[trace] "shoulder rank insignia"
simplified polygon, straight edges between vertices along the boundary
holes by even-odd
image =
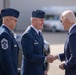
[[[6,50],[8,47],[8,40],[4,38],[1,40],[1,45],[2,49]]]

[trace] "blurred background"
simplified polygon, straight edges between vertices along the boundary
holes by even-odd
[[[43,32],[44,39],[48,42],[49,42],[50,46],[50,51],[51,53],[49,54],[55,55],[63,52],[64,50],[64,44],[67,36],[67,32],[64,29],[60,21],[60,16],[63,11],[68,10],[72,10],[75,14],[76,16],[76,0],[69,0],[71,1],[67,0],[0,0],[0,10],[4,8],[8,8],[9,7],[14,8],[20,11],[20,17],[18,18],[18,22],[16,28],[15,27],[15,32],[21,35],[31,23],[31,19],[29,18],[31,18],[32,10],[40,9],[44,11],[45,11],[46,15],[45,14],[45,19],[44,23]],[[59,64],[60,64],[62,63],[58,60],[56,60],[56,62],[55,60],[53,64],[52,62],[49,66],[48,75],[65,75],[65,71],[60,70],[59,68]]]
[[[48,25],[51,23],[48,22],[47,24],[47,20],[51,20],[50,21],[52,20],[51,25],[52,25],[54,26],[49,26],[47,27],[52,27],[52,29],[50,28],[51,29],[47,28],[46,27],[47,26],[44,26],[44,30],[46,28],[46,29],[54,31],[56,30],[56,24],[56,22],[59,27],[57,29],[58,30],[63,30],[62,26],[61,29],[59,28],[60,26],[59,25],[61,24],[57,21],[53,21],[55,20],[59,20],[59,17],[62,12],[67,9],[71,9],[72,10],[76,13],[76,0],[68,1],[70,0],[0,0],[0,9],[7,8],[7,7],[11,7],[16,9],[20,11],[20,15],[17,26],[16,25],[15,31],[24,31],[29,24],[30,26],[30,21],[32,10],[39,9],[41,9],[45,11],[46,12],[45,21],[46,19],[45,25],[48,24]]]

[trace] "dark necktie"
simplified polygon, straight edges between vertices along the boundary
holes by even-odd
[[[38,34],[41,39],[41,32],[39,30]]]
[[[39,33],[38,33],[40,41],[42,42],[42,36],[40,30]]]

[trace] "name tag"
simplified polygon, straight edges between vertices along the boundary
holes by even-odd
[[[17,45],[14,45],[14,47],[17,47]]]
[[[34,42],[34,45],[39,44],[37,41],[35,44]]]

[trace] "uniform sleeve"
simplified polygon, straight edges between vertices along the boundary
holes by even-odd
[[[64,65],[64,67],[67,71],[68,70],[73,66],[76,64],[76,34],[74,33],[75,34],[71,34],[69,37],[69,47],[70,53],[70,57],[66,62]]]
[[[41,55],[38,55],[33,52],[33,39],[32,41],[31,36],[27,35],[26,35],[22,37],[21,41],[23,53],[26,59],[26,61],[27,61],[37,64],[42,65],[44,62],[45,56]]]
[[[61,61],[64,61],[65,59],[65,55],[66,54],[62,53],[58,55],[58,59]]]
[[[0,50],[1,64],[4,71],[5,75],[15,75],[14,70],[12,63],[11,55],[12,57],[11,52],[11,40],[8,34],[7,33],[3,33],[0,37]]]

